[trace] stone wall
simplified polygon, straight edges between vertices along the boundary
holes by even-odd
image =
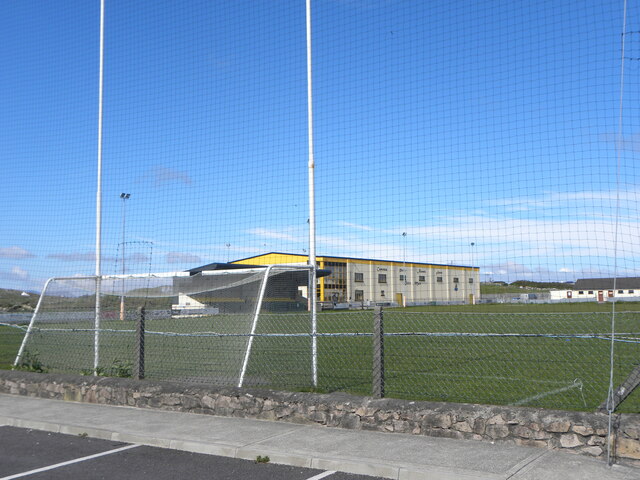
[[[339,393],[327,394],[295,393],[261,390],[206,387],[199,385],[66,375],[41,374],[16,371],[0,371],[0,393],[82,402],[160,409],[185,412],[323,425],[331,427],[389,432],[495,442],[508,442],[520,445],[563,450],[605,459],[608,424],[608,415],[600,413],[558,411],[529,408],[412,401],[360,397]],[[640,464],[640,414],[615,414],[614,419],[614,454],[616,459]]]

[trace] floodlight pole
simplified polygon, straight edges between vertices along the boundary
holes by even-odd
[[[96,296],[94,326],[94,375],[97,375],[99,360],[99,339],[100,317],[101,283],[100,279],[101,273],[101,238],[102,216],[102,147],[103,115],[103,77],[104,55],[104,14],[105,0],[101,0],[100,5],[100,35],[99,58],[99,94],[98,117],[98,138],[97,171],[96,208],[96,249],[95,253],[96,261],[95,269],[96,283]]]
[[[471,291],[472,289],[472,304],[476,305],[476,287],[475,283],[476,283],[474,276],[474,250],[475,242],[471,242],[470,244],[471,262],[471,274],[472,282],[473,280]],[[479,282],[479,277],[478,280]]]
[[[123,277],[122,282],[122,287],[120,307],[120,320],[124,322],[125,318],[124,293],[125,287],[125,281],[124,277],[125,273],[125,232],[126,206],[125,208],[126,200],[130,198],[130,193],[121,193],[120,197],[122,200],[122,273]]]
[[[313,386],[317,387],[318,382],[317,363],[317,310],[316,287],[317,280],[316,270],[317,266],[316,261],[316,239],[315,206],[315,189],[314,172],[315,168],[313,134],[312,70],[311,0],[306,0],[306,36],[307,58],[307,82],[308,104],[308,178],[309,200],[309,265],[311,266],[309,276],[308,296],[310,302],[311,324],[312,350],[312,378]]]

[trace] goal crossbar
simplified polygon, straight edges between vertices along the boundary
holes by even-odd
[[[43,314],[43,301],[49,295],[56,295],[61,287],[64,295],[71,298],[88,293],[95,289],[98,295],[118,295],[118,293],[104,291],[104,282],[114,283],[123,282],[122,295],[124,295],[124,282],[129,279],[137,281],[148,279],[160,279],[164,282],[173,278],[181,278],[184,283],[188,278],[217,277],[228,277],[229,281],[222,285],[218,282],[208,285],[201,285],[197,280],[191,293],[213,292],[240,286],[249,281],[260,282],[251,317],[250,331],[244,334],[248,337],[237,379],[236,385],[241,388],[245,382],[247,370],[261,313],[269,279],[287,272],[311,272],[314,267],[310,265],[300,265],[280,264],[213,270],[206,270],[195,273],[186,271],[174,272],[144,273],[52,277],[47,280],[31,318],[13,364],[14,369],[20,365],[25,355],[26,347],[35,329],[35,325]],[[93,357],[94,373],[96,373],[100,358],[100,328],[99,317],[94,320]],[[311,375],[314,381],[317,368],[317,355],[314,351],[311,357]],[[145,295],[146,288],[143,292],[132,290],[131,297]],[[311,319],[311,336],[315,334],[315,318]],[[166,290],[168,296],[176,295],[175,283],[173,289]],[[315,294],[314,287],[308,289],[310,295]],[[243,280],[237,277],[251,277]],[[146,295],[154,295],[147,291]],[[96,313],[96,318],[101,314]],[[44,321],[48,321],[46,315]]]

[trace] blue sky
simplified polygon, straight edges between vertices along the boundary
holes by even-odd
[[[639,245],[637,155],[640,150],[639,85],[640,34],[626,35],[622,128],[620,132],[622,2],[528,2],[315,0],[313,4],[314,94],[318,254],[478,265],[485,279],[567,280],[598,276],[638,276]],[[126,271],[171,271],[273,251],[304,253],[308,247],[305,1],[182,1],[134,2],[106,0],[106,21],[103,176],[103,273],[121,270],[122,192],[132,193],[126,207]],[[0,152],[4,183],[0,193],[0,287],[38,290],[47,277],[94,273],[98,87],[99,1],[42,2],[9,0],[0,6],[0,104]],[[628,32],[640,31],[637,6],[629,6]]]

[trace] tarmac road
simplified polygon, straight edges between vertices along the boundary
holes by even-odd
[[[74,479],[93,480],[111,479],[154,480],[197,479],[232,480],[248,479],[257,480],[269,480],[273,479],[296,480],[376,480],[380,478],[267,463],[153,447],[90,438],[86,436],[70,435],[5,426],[0,429],[0,480],[7,480],[20,478],[62,480]]]

